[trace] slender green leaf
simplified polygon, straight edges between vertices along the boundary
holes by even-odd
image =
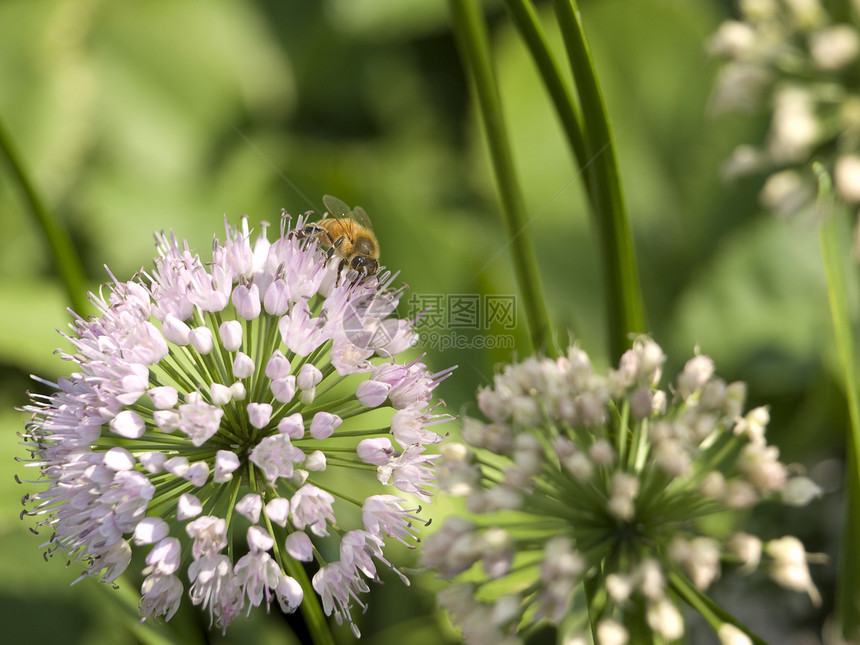
[[[18,153],[1,119],[0,121],[0,151],[7,161],[12,179],[18,186],[26,202],[30,215],[39,228],[48,246],[59,276],[66,289],[71,307],[82,315],[88,313],[89,307],[86,297],[85,273],[78,253],[67,232],[56,216],[45,207],[26,171]]]

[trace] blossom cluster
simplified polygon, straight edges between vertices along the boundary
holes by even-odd
[[[24,446],[32,453],[28,465],[38,470],[34,492],[25,496],[25,512],[50,534],[45,550],[83,565],[83,575],[112,583],[129,567],[134,551],[146,551],[140,615],[173,617],[187,586],[191,602],[204,608],[221,629],[250,608],[276,600],[283,611],[292,612],[315,590],[326,613],[352,625],[351,609],[378,576],[376,563],[391,567],[381,551],[387,536],[405,542],[416,539],[417,510],[401,493],[430,502],[435,456],[424,451],[442,438],[429,427],[448,418],[431,405],[433,390],[450,369],[433,375],[420,360],[400,364],[392,357],[411,347],[412,324],[393,316],[401,291],[391,289],[394,275],[339,275],[315,239],[294,235],[290,218],[284,213],[279,237],[270,243],[265,224],[253,243],[246,219],[238,230],[227,225],[225,243],[214,242],[211,262],[205,262],[171,235],[156,235],[159,254],[153,269],[125,282],[116,280],[91,299],[99,315],[76,319],[68,339],[75,351],[61,356],[73,364],[75,372],[51,385],[53,393],[33,394]],[[385,490],[362,499],[338,487],[333,471],[374,471]],[[373,421],[361,416],[376,409],[392,411]],[[316,573],[309,582],[303,567],[315,561]],[[361,523],[347,531],[349,517],[361,517]]]
[[[830,15],[819,0],[739,0],[739,19],[724,22],[708,42],[709,52],[726,60],[718,78],[712,100],[714,112],[768,110],[770,122],[766,140],[761,146],[740,145],[724,166],[724,175],[733,177],[754,173],[769,174],[759,196],[763,206],[776,213],[788,215],[804,211],[813,204],[816,194],[816,180],[809,167],[814,158],[833,176],[837,194],[848,204],[860,204],[860,86],[857,81],[858,61],[860,54],[860,3],[854,2],[840,21]]]
[[[821,492],[806,476],[794,475],[778,458],[778,449],[765,441],[769,411],[762,406],[744,413],[745,384],[727,383],[715,375],[712,359],[700,354],[689,360],[668,390],[657,389],[666,356],[655,342],[642,338],[624,354],[617,369],[597,374],[585,352],[573,345],[560,359],[533,358],[505,367],[477,397],[478,406],[487,420],[465,419],[461,443],[445,442],[437,469],[441,489],[463,497],[471,518],[454,515],[424,541],[421,563],[456,581],[440,593],[439,600],[461,627],[467,642],[480,645],[511,645],[522,642],[522,633],[543,622],[558,625],[576,609],[575,598],[583,587],[588,591],[589,613],[601,616],[596,628],[597,645],[622,645],[628,642],[630,621],[646,621],[648,628],[668,642],[684,635],[684,621],[675,600],[702,594],[722,573],[724,560],[748,572],[765,565],[773,579],[790,589],[807,592],[816,603],[820,598],[808,572],[808,556],[799,540],[790,536],[764,543],[754,535],[737,531],[726,539],[713,534],[704,519],[714,514],[747,508],[766,498],[802,506]],[[750,643],[734,624],[712,625],[732,643]]]

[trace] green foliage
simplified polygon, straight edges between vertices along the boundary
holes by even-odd
[[[483,140],[443,4],[433,0],[333,0],[318,3],[165,1],[129,3],[6,0],[0,6],[0,112],[49,209],[67,226],[83,258],[90,289],[108,279],[104,264],[121,280],[152,264],[152,231],[169,229],[204,250],[227,219],[278,222],[281,207],[294,214],[324,209],[322,194],[333,194],[368,211],[382,248],[382,261],[410,286],[401,306],[407,314],[410,294],[516,294],[517,286],[498,207]],[[701,43],[723,18],[724,4],[654,0],[601,0],[583,3],[583,19],[612,125],[651,332],[670,356],[688,356],[695,344],[715,358],[721,374],[750,381],[752,403],[774,401],[774,440],[807,469],[844,452],[844,413],[837,359],[831,353],[826,291],[813,225],[772,220],[755,206],[756,181],[726,187],[719,179],[719,164],[746,134],[739,120],[706,118],[704,109],[714,72]],[[33,473],[11,459],[23,456],[16,434],[26,415],[9,411],[24,402],[30,372],[55,380],[69,367],[51,352],[68,344],[53,331],[69,322],[67,298],[16,187],[5,172],[0,173],[0,411],[4,441],[0,443],[0,576],[4,581],[0,614],[11,642],[156,643],[169,631],[140,632],[120,605],[103,602],[103,590],[88,579],[71,588],[78,569],[40,560],[37,538],[16,517],[21,490],[10,478]],[[597,246],[577,168],[528,53],[499,3],[486,3],[498,83],[553,331],[564,345],[569,333],[596,355],[608,340]],[[396,578],[375,589],[360,624],[366,642],[449,643],[455,636],[434,611],[435,580],[424,574],[406,590]],[[461,366],[438,390],[455,415],[492,376],[494,364],[531,352],[521,300],[512,348],[427,350],[433,367]],[[283,618],[259,613],[209,637],[211,643],[286,642]],[[803,538],[809,550],[836,553],[837,517],[810,524],[801,513],[777,520],[780,528]],[[784,629],[819,628],[826,615],[802,604]],[[566,54],[547,10],[540,15],[558,61]],[[833,587],[833,562],[812,571],[823,590]],[[206,619],[187,615],[180,622],[189,633],[201,634]],[[439,524],[446,505],[436,503],[429,513]],[[404,548],[396,558],[414,562]]]

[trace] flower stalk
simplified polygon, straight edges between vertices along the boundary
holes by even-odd
[[[554,105],[583,178],[583,185],[593,209],[597,206],[596,202],[592,162],[595,160],[589,157],[587,150],[584,131],[583,119],[572,92],[551,49],[547,38],[541,26],[533,4],[527,0],[505,0],[505,4],[514,23],[530,52]]]
[[[587,165],[593,164],[594,171],[588,175],[593,190],[589,192],[595,209],[607,297],[610,360],[617,361],[629,345],[630,334],[646,332],[645,313],[635,256],[621,185],[613,134],[576,0],[552,0],[563,37],[581,105]]]
[[[718,634],[725,624],[731,625],[739,630],[755,645],[769,645],[748,628],[740,623],[698,589],[681,573],[673,570],[669,575],[669,583],[673,591],[689,605],[699,613]]]
[[[550,323],[528,226],[525,204],[515,167],[492,63],[487,32],[480,6],[476,0],[450,0],[454,26],[465,68],[475,94],[487,141],[512,253],[519,289],[529,326],[532,347],[536,351],[553,352]]]
[[[846,439],[847,466],[846,475],[845,523],[842,538],[840,571],[839,582],[837,586],[837,617],[846,638],[855,639],[860,636],[860,557],[856,544],[860,538],[860,393],[858,389],[851,318],[848,303],[847,278],[844,264],[847,255],[840,244],[840,222],[838,216],[843,212],[835,206],[830,178],[823,166],[817,163],[813,167],[819,179],[819,197],[818,202],[822,219],[820,230],[821,247],[826,279],[830,312],[848,409],[850,426]]]

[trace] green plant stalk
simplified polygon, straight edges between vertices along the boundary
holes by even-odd
[[[593,207],[595,203],[593,182],[591,178],[593,173],[591,161],[588,156],[582,119],[571,89],[563,76],[559,65],[538,19],[535,9],[529,0],[505,0],[505,4],[514,23],[530,52],[539,71],[541,79],[546,87],[562,125],[583,178],[584,187]]]
[[[334,645],[334,639],[315,592],[302,563],[290,557],[283,557],[277,540],[274,545],[274,551],[276,559],[281,565],[286,574],[295,579],[303,590],[303,597],[300,608],[314,645]],[[258,490],[254,468],[249,468],[249,474],[250,486],[252,491]],[[269,517],[264,514],[264,520],[269,534],[274,536],[275,532]],[[229,509],[235,508],[235,496],[230,504]],[[238,491],[238,487],[234,490]]]
[[[646,332],[644,307],[632,241],[621,187],[613,135],[577,5],[574,0],[553,0],[554,9],[561,29],[581,104],[587,155],[593,165],[594,197],[603,265],[608,294],[608,320],[610,356],[613,361],[617,361],[629,345],[629,334]]]
[[[625,612],[624,619],[624,624],[629,633],[629,643],[647,643],[662,644],[663,640],[653,631],[648,623],[645,603],[644,599],[640,597],[633,600],[629,609]]]
[[[306,573],[302,564],[290,557],[283,557],[283,563],[285,572],[296,580],[303,590],[303,598],[300,608],[308,630],[311,634],[314,645],[335,645],[335,641],[328,623],[324,615],[318,598]]]
[[[672,570],[668,575],[670,588],[682,599],[701,615],[716,632],[723,623],[730,623],[745,633],[750,639],[754,645],[767,645],[767,643],[694,586],[685,576]]]
[[[37,224],[48,246],[60,278],[67,292],[70,305],[79,315],[85,315],[89,310],[89,304],[86,298],[85,274],[80,257],[69,236],[58,219],[44,206],[26,172],[24,166],[1,119],[0,122],[0,150],[8,163],[13,181],[17,184],[27,203],[31,217]]]
[[[860,445],[860,402],[858,394],[851,321],[847,300],[845,257],[840,251],[837,213],[832,208],[832,195],[829,179],[819,165],[816,169],[819,176],[819,202],[826,210],[820,233],[822,253],[824,263],[830,309],[836,344],[843,376],[850,423],[850,431],[847,436],[848,466],[846,486],[846,520],[842,538],[840,573],[837,589],[836,611],[838,620],[847,638],[856,637],[860,628],[860,587],[860,559],[857,552],[857,545],[860,538]]]
[[[593,640],[597,643],[597,625],[605,607],[605,586],[601,588],[601,579],[602,573],[584,579],[583,584],[591,634]]]
[[[519,289],[528,322],[533,350],[549,353],[554,351],[546,305],[529,233],[524,200],[514,165],[512,152],[503,117],[502,108],[491,60],[488,36],[479,4],[476,0],[450,0],[455,31],[466,71],[471,80],[481,114],[511,247]]]
[[[835,608],[837,623],[847,642],[856,642],[860,635],[860,616],[858,616],[858,603],[860,603],[860,590],[858,590],[858,577],[860,577],[860,561],[858,561],[857,544],[860,534],[860,484],[858,484],[858,471],[856,451],[856,440],[849,436],[846,479],[845,516],[840,553],[839,574],[837,581]]]

